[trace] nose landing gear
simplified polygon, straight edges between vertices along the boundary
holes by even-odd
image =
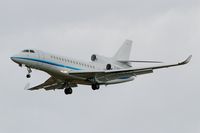
[[[32,77],[31,76],[30,72],[31,73],[32,72],[31,68],[27,67],[28,74],[25,76],[28,78]]]

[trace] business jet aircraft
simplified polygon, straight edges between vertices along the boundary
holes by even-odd
[[[138,69],[132,67],[131,64],[133,62],[156,63],[161,63],[156,61],[139,61],[129,60],[132,44],[132,40],[126,40],[124,43],[114,56],[110,58],[98,55],[95,54],[91,56],[91,62],[85,62],[71,58],[56,55],[48,53],[38,50],[27,49],[10,58],[21,67],[23,66],[27,67],[28,73],[25,77],[29,78],[31,77],[30,73],[32,72],[31,68],[40,70],[48,73],[51,77],[43,83],[37,86],[27,89],[30,90],[34,90],[43,89],[47,90],[64,89],[65,94],[72,94],[72,89],[70,88],[76,87],[80,84],[85,85],[90,85],[94,91],[100,88],[100,85],[107,85],[121,83],[131,81],[138,75],[148,74],[153,72],[153,70],[158,69],[171,67],[183,65],[188,63],[191,59],[191,54],[185,61],[175,64],[154,66],[152,67],[136,68]]]

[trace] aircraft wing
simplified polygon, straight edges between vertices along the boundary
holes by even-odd
[[[73,78],[78,78],[84,80],[84,79],[86,80],[91,79],[95,77],[96,78],[109,77],[109,79],[116,79],[122,76],[130,75],[131,76],[143,75],[144,74],[152,73],[154,69],[168,68],[171,67],[183,65],[189,63],[190,59],[191,61],[192,55],[191,55],[184,61],[176,64],[164,65],[149,67],[135,69],[133,68],[126,69],[114,70],[108,70],[92,71],[81,71],[77,72],[75,71],[68,73],[68,76],[75,77]]]
[[[61,86],[56,80],[55,78],[51,77],[48,79],[43,83],[39,85],[28,89],[29,90],[36,90],[41,89],[50,90],[54,90]]]
[[[152,70],[152,73],[154,69],[155,69],[167,68],[177,66],[184,65],[190,62],[190,61],[192,57],[192,55],[190,55],[187,59],[182,62],[174,64],[164,65],[150,67],[135,69],[133,69],[133,73],[135,73],[137,75],[145,74],[146,70],[147,72],[151,70]]]

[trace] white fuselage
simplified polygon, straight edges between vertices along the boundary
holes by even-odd
[[[191,55],[185,60],[181,62],[172,64],[152,66],[149,67],[135,68],[132,67],[131,63],[135,62],[144,63],[162,63],[157,61],[138,61],[129,59],[131,51],[132,44],[132,40],[126,40],[123,44],[118,50],[113,57],[107,57],[100,55],[94,54],[90,57],[92,62],[86,62],[78,60],[71,58],[60,56],[44,52],[39,50],[35,50],[27,49],[10,58],[20,66],[26,66],[29,73],[25,76],[30,79],[32,71],[31,68],[43,71],[49,74],[50,76],[45,82],[39,85],[27,89],[30,90],[34,90],[43,89],[47,90],[64,89],[65,95],[72,94],[72,87],[76,87],[80,84],[85,85],[90,85],[93,90],[98,90],[100,87],[100,85],[105,85],[116,84],[131,81],[137,76],[146,74],[153,73],[154,70],[159,69],[172,67],[177,66],[184,65],[190,62],[192,55]]]
[[[71,58],[60,56],[40,51],[41,50],[35,50],[32,52],[28,51],[24,52],[22,52],[10,58],[12,59],[12,60],[21,65],[25,65],[26,67],[31,68],[37,69],[45,72],[55,77],[56,79],[69,81],[74,83],[79,84],[91,85],[91,82],[84,80],[80,78],[72,77],[69,75],[70,72],[77,71],[83,72],[86,71],[88,72],[98,70],[106,70],[106,63],[90,62],[86,62],[78,60]],[[106,84],[104,85],[120,83],[130,81],[131,81],[135,78],[131,75],[129,75],[125,76],[123,75],[117,79],[104,81],[99,81],[99,84]],[[113,70],[118,69],[122,69],[123,67],[116,63],[111,61]]]

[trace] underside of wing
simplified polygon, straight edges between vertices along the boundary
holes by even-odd
[[[58,83],[55,78],[51,77],[43,83],[39,85],[28,89],[29,90],[35,90],[42,89],[49,90],[53,90],[57,89],[62,86],[62,83]]]

